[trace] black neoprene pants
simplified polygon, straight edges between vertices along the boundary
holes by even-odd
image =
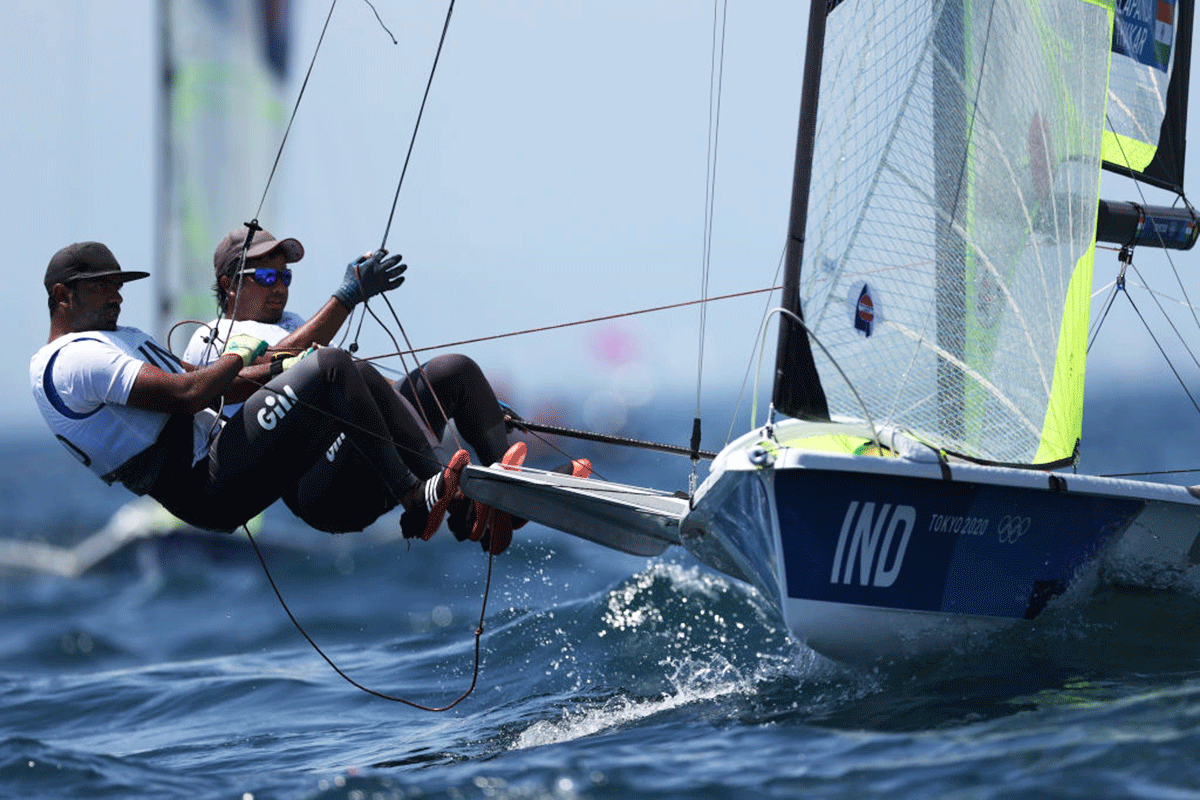
[[[359,369],[376,403],[384,409],[394,447],[406,464],[421,479],[429,478],[444,468],[444,460],[437,451],[450,417],[465,443],[475,451],[478,463],[489,464],[499,460],[507,447],[507,436],[501,409],[494,392],[479,366],[468,357],[455,354],[436,357],[393,385],[365,362],[359,362]],[[369,454],[361,450],[357,441],[348,436],[338,441],[283,497],[290,510],[310,526],[328,532],[337,533],[361,530],[397,505],[398,498],[388,490]],[[347,494],[356,497],[353,505],[338,500]]]
[[[403,494],[419,483],[394,446],[395,411],[380,403],[363,374],[375,371],[338,348],[320,348],[255,392],[222,428],[210,447],[209,457],[160,480],[150,493],[175,515],[191,525],[218,530],[232,530],[252,518],[301,481],[314,465],[326,461],[326,453],[342,433],[362,456],[375,480],[368,486],[347,484],[325,499],[330,508],[353,510],[362,504],[379,503],[381,494],[394,507]]]

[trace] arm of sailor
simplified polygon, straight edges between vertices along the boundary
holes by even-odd
[[[269,361],[261,358],[260,361],[242,369],[221,395],[227,403],[242,403],[274,377],[278,373],[273,372]]]
[[[177,373],[167,372],[147,363],[142,364],[131,388],[126,403],[130,406],[165,413],[195,413],[213,403],[234,380],[243,366],[243,358],[233,353],[227,353],[208,366],[187,372]]]
[[[271,350],[272,355],[280,353],[296,354],[312,345],[328,345],[348,317],[350,312],[343,304],[334,297],[330,298],[323,307],[300,327],[272,345]]]

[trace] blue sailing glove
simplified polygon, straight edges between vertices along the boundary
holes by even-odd
[[[348,265],[343,282],[333,294],[347,309],[352,309],[360,301],[398,287],[404,282],[403,274],[407,268],[400,255],[387,257],[387,251],[382,249],[363,256]]]
[[[266,341],[245,333],[239,333],[230,337],[223,350],[222,355],[232,353],[239,356],[243,359],[243,365],[248,366],[255,360],[266,352],[268,346]]]

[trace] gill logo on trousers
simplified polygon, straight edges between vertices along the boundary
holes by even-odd
[[[883,504],[876,514],[876,503],[870,502],[861,503],[853,500],[846,511],[837,544],[830,575],[830,583],[854,583],[855,564],[858,563],[858,582],[861,586],[890,587],[898,577],[909,541],[916,523],[916,510],[912,506]]]
[[[328,449],[325,455],[326,459],[330,462],[334,462],[340,448],[347,435],[343,432],[339,434],[339,435]]]
[[[290,385],[284,385],[281,392],[269,395],[264,401],[265,407],[258,410],[256,417],[258,424],[265,430],[272,430],[294,406],[299,399]]]

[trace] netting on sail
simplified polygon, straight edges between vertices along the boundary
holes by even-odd
[[[1068,289],[1079,265],[1086,269],[1088,284],[1099,186],[1101,135],[1112,18],[1111,4],[1076,0],[846,0],[831,10],[827,26],[800,298],[808,327],[850,378],[875,424],[895,424],[948,449],[1012,464],[1069,456],[1075,445],[1072,425],[1052,424],[1060,441],[1047,448],[1043,431],[1062,404],[1051,397],[1073,387],[1067,416],[1082,412],[1082,384],[1063,377],[1065,363],[1082,377],[1084,336],[1076,336],[1076,321],[1086,326],[1088,285],[1084,287],[1081,312]],[[813,349],[831,413],[863,419],[864,408],[821,348]],[[1080,340],[1060,355],[1060,332]]]

